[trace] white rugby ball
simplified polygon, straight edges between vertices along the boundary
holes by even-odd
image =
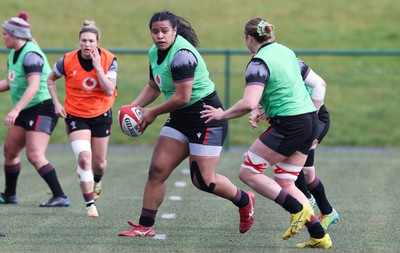
[[[124,133],[129,136],[134,137],[140,136],[143,132],[139,124],[142,118],[142,113],[139,108],[136,107],[131,105],[125,105],[120,108],[118,112],[118,122],[119,126],[123,133]]]

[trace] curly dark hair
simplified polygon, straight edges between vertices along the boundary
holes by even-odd
[[[172,27],[176,27],[177,31],[177,34],[181,35],[184,38],[191,43],[194,47],[198,47],[199,43],[198,37],[197,36],[194,30],[189,22],[183,18],[172,13],[168,11],[164,10],[159,12],[154,13],[150,20],[149,25],[149,29],[153,28],[152,27],[153,22],[159,21],[163,21],[167,20],[171,23]]]

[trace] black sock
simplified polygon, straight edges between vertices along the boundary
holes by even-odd
[[[88,202],[87,204],[86,202],[86,207],[91,207],[89,206],[94,205],[94,202]]]
[[[278,204],[282,206],[285,210],[291,213],[291,214],[300,212],[301,211],[303,207],[301,203],[296,199],[289,194],[283,189],[282,189],[277,197],[274,201]]]
[[[311,195],[307,187],[307,183],[306,183],[303,171],[302,169],[298,176],[297,180],[295,182],[296,187],[309,199],[311,198]]]
[[[308,231],[311,237],[318,239],[324,238],[325,232],[318,219],[316,216],[313,216],[313,217],[309,223],[308,221],[305,225],[308,229]]]
[[[326,196],[323,184],[322,183],[316,175],[314,181],[307,185],[308,188],[311,193],[314,197],[317,203],[318,207],[323,215],[330,214],[333,210]]]
[[[237,193],[235,197],[232,201],[232,203],[240,208],[243,207],[247,206],[249,202],[249,198],[247,194],[247,193],[242,190],[238,188],[237,189]]]
[[[142,208],[141,214],[139,222],[140,225],[147,227],[151,227],[154,225],[157,212],[157,210],[148,209],[146,208]]]
[[[50,188],[54,197],[60,197],[58,196],[65,197],[64,193],[58,180],[54,167],[49,163],[40,168],[38,171],[38,172],[40,175],[46,182]]]
[[[94,174],[94,181],[95,183],[99,183],[101,180],[103,176],[104,175],[100,175]]]
[[[22,164],[18,163],[14,165],[4,165],[5,179],[5,189],[4,194],[8,196],[12,196],[16,195],[16,189],[18,177],[21,169],[21,165]]]
[[[94,204],[94,193],[92,192],[88,193],[83,193],[83,197],[87,207],[88,207]]]

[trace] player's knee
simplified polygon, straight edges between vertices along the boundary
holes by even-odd
[[[274,167],[274,174],[275,178],[283,180],[289,180],[294,182],[296,181],[299,174],[303,167],[301,166],[292,165],[280,162],[281,163],[277,163]]]
[[[5,161],[6,160],[12,160],[16,158],[17,157],[17,153],[15,152],[6,145],[5,145],[3,149],[3,153]]]
[[[205,181],[198,166],[197,162],[193,161],[190,165],[190,170],[192,183],[199,189],[206,192],[212,193],[215,187],[215,183],[211,182],[209,183],[205,182]]]
[[[98,171],[105,171],[105,170],[107,166],[107,160],[102,160],[98,161],[93,161],[93,170]]]
[[[154,162],[152,161],[149,168],[148,175],[148,180],[151,181],[158,182],[162,182],[166,180],[169,176],[170,174],[169,170],[171,169],[166,166],[163,166],[163,164],[159,162]]]
[[[85,169],[88,168],[92,168],[92,166],[91,153],[87,152],[88,151],[84,151],[80,153],[77,160],[78,166]]]
[[[305,167],[303,168],[304,176],[306,183],[307,184],[308,184],[314,180],[315,176],[315,167],[313,166],[309,166],[311,167]]]
[[[252,171],[246,168],[241,167],[239,170],[238,176],[241,181],[246,184],[250,186],[251,185],[252,185],[253,179],[255,175],[259,175],[261,173],[255,173]]]
[[[249,151],[248,151],[243,154],[243,161],[240,167],[251,171],[254,173],[258,173],[256,174],[263,173],[270,165],[270,163],[268,161],[261,157]],[[239,173],[242,174],[244,173]]]
[[[276,177],[274,179],[282,188],[286,190],[290,190],[291,188],[295,187],[297,188],[295,184],[295,179],[294,181],[292,177],[286,177],[282,178]]]
[[[81,156],[83,157],[88,155],[81,154],[83,155],[80,154],[83,153],[83,152],[88,153],[91,155],[91,144],[89,141],[85,140],[76,140],[71,142],[71,146],[77,160],[79,160]]]
[[[27,152],[26,155],[27,159],[35,168],[39,168],[41,166],[38,164],[43,164],[43,160],[44,162],[46,159],[44,155],[45,154],[40,154],[37,152]]]

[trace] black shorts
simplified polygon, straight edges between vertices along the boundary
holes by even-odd
[[[317,139],[319,143],[321,142],[328,132],[330,125],[330,118],[329,113],[325,106],[323,104],[320,108],[320,109],[318,112],[318,117],[319,121],[318,124],[319,124],[318,128]]]
[[[317,132],[317,114],[315,112],[293,116],[278,116],[274,117],[269,120],[270,126],[259,138],[261,142],[278,153],[288,157],[297,151],[302,153],[308,155],[310,149],[314,140],[315,140]]]
[[[210,105],[216,108],[223,107],[221,102],[215,90],[214,92],[195,103],[185,108],[177,110],[171,113],[164,126],[170,127],[180,132],[188,138],[188,142],[205,145],[218,146],[223,146],[228,130],[228,124],[226,120],[220,121],[213,121],[205,124],[206,119],[199,117],[201,116],[200,112],[204,110],[204,105]]]
[[[58,121],[58,117],[55,113],[54,105],[51,99],[40,102],[39,104],[38,104],[29,108],[25,109],[21,111],[16,119],[14,124],[23,128],[27,131],[35,131],[42,132],[46,133],[50,135],[54,129]]]
[[[112,111],[111,109],[106,112],[96,117],[90,118],[84,118],[78,117],[68,114],[65,120],[67,133],[69,134],[75,131],[87,129],[91,131],[92,137],[106,137],[111,135],[111,126],[113,121],[112,116]]]

